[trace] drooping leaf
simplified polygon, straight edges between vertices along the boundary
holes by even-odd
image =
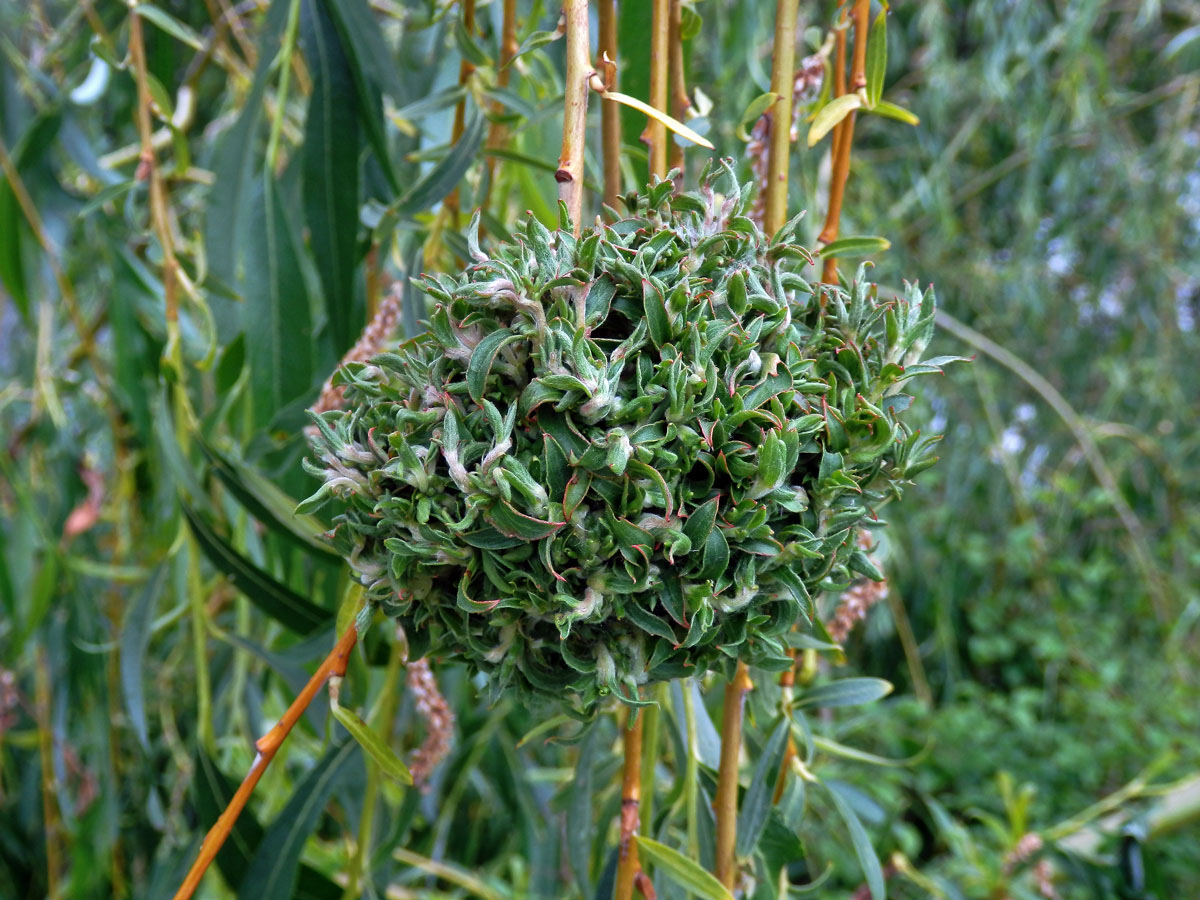
[[[389,745],[352,710],[335,702],[331,704],[331,712],[337,720],[350,734],[353,738],[372,758],[379,766],[383,773],[401,785],[413,785],[413,779],[408,767],[403,763]]]
[[[640,835],[635,838],[639,854],[655,864],[665,874],[681,886],[692,893],[707,900],[733,900],[732,894],[710,873],[699,864],[673,849],[652,839]]]
[[[887,28],[888,4],[885,0],[879,13],[870,29],[867,41],[867,48],[865,72],[867,80],[867,107],[873,109],[882,97],[887,64]]]
[[[140,2],[133,9],[133,13],[151,22],[168,34],[185,44],[199,51],[205,50],[205,40],[191,28],[164,10],[145,2]]]
[[[354,741],[347,740],[330,748],[322,759],[297,783],[291,799],[263,835],[238,891],[239,900],[291,900],[300,871],[300,855],[305,843],[315,828],[339,777],[343,774],[358,748]]]
[[[797,701],[797,706],[836,707],[868,704],[888,695],[893,689],[892,684],[880,678],[864,677],[855,677],[834,681],[806,691]]]
[[[750,786],[743,798],[738,816],[736,849],[739,856],[747,856],[754,851],[766,825],[768,814],[771,809],[776,783],[779,777],[784,753],[790,731],[790,723],[786,717],[780,716],[756,762]]]
[[[256,421],[265,422],[313,387],[315,364],[308,290],[301,271],[300,250],[292,216],[285,208],[279,187],[271,177],[263,177],[259,204],[255,207],[248,241],[250,248],[245,277],[245,304],[243,312],[247,357],[250,367],[250,385]]]
[[[886,238],[874,236],[852,236],[833,241],[820,248],[819,253],[820,258],[840,258],[852,256],[865,256],[889,250],[891,244]]]
[[[848,831],[855,854],[863,871],[873,900],[886,900],[886,889],[880,862],[867,833],[858,816],[842,794],[838,785],[822,783],[832,800],[835,808],[845,823]]]
[[[220,571],[261,610],[297,633],[308,634],[333,622],[334,614],[308,601],[260,569],[235,550],[199,517],[187,502],[183,502],[183,512],[201,550],[213,565]]]
[[[918,125],[920,120],[915,114],[899,106],[888,101],[879,100],[870,112],[914,126]]]
[[[131,725],[144,749],[150,750],[149,737],[145,712],[144,681],[144,666],[154,608],[163,591],[167,570],[167,566],[159,566],[143,589],[139,592],[127,611],[121,628],[119,668],[122,694]]]
[[[601,95],[604,99],[616,102],[634,109],[659,122],[676,134],[700,146],[710,150],[715,149],[713,144],[693,129],[663,111],[659,110],[636,98],[626,94],[614,91],[606,91]]]
[[[323,0],[305,0],[302,34],[305,53],[312,75],[312,89],[305,124],[305,135],[302,151],[303,204],[313,257],[322,286],[324,301],[335,352],[341,354],[351,345],[363,316],[355,302],[356,249],[359,220],[359,165],[362,143],[359,126],[360,116],[351,68],[336,29]]]
[[[860,96],[856,93],[848,93],[833,99],[819,111],[811,124],[807,139],[807,146],[812,147],[848,116],[863,105]]]

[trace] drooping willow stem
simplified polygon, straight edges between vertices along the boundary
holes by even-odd
[[[835,129],[832,152],[833,160],[827,216],[818,240],[823,245],[838,239],[841,209],[849,170],[855,118],[855,113],[851,112]],[[855,0],[853,11],[854,27],[854,48],[850,90],[855,90],[866,85],[865,69],[866,45],[869,26],[869,0]],[[838,34],[835,67],[835,89],[839,89],[839,96],[845,92],[844,72],[845,56],[845,33],[843,28]],[[829,256],[823,264],[822,282],[833,283],[837,280],[837,259]]]
[[[771,85],[771,90],[779,96],[772,109],[772,128],[768,159],[767,191],[763,223],[765,234],[773,236],[787,221],[788,184],[791,142],[790,138],[795,76],[795,52],[798,0],[777,0]]]
[[[671,0],[669,14],[668,40],[669,44],[670,112],[675,119],[684,121],[687,111],[691,105],[687,92],[686,79],[681,32],[682,26],[682,0]],[[673,138],[669,137],[668,164],[671,169],[680,169],[681,173],[684,166],[684,158],[683,147]]]
[[[622,183],[620,164],[621,132],[620,109],[616,103],[601,103],[601,126],[604,203],[613,209],[617,209]],[[605,86],[607,90],[618,90],[618,50],[617,23],[614,7],[614,0],[599,0],[598,8],[599,40],[598,50],[605,67]]]
[[[624,736],[624,754],[618,866],[616,880],[615,900],[632,900],[635,880],[640,870],[635,837],[639,830],[641,790],[642,744],[645,715],[638,715],[637,708],[629,708],[626,714]]]
[[[352,623],[285,713],[271,730],[256,742],[256,757],[248,773],[221,815],[205,837],[197,857],[181,886],[174,896],[174,900],[187,900],[192,897],[208,867],[216,856],[257,784],[287,737],[324,683],[332,677],[340,677],[344,675],[352,651],[357,641],[357,627]]]
[[[587,0],[567,0],[563,5],[566,31],[566,67],[562,149],[555,176],[558,183],[559,198],[566,206],[573,225],[574,235],[578,237],[581,230],[587,107],[591,69],[589,55],[589,25]]]
[[[744,701],[746,695],[753,687],[746,664],[739,660],[733,679],[726,685],[721,734],[721,748],[716,799],[716,878],[732,892],[736,878],[735,850],[738,795],[738,776]]]
[[[499,68],[496,78],[498,87],[506,88],[510,80],[513,62],[519,48],[516,33],[516,0],[504,0],[503,6]],[[508,134],[508,126],[498,119],[491,124],[486,146],[493,151],[504,147]],[[486,163],[487,176],[486,183],[486,194],[482,206],[484,210],[488,208],[495,178],[496,157],[488,156]],[[498,113],[502,111],[502,105],[498,100],[494,106]]]
[[[669,35],[670,29],[670,0],[653,0],[650,55],[649,104],[657,110],[666,110],[668,106],[668,84],[670,53]],[[665,124],[651,117],[641,135],[642,141],[647,145],[649,161],[649,177],[666,177],[668,163],[667,152],[667,130]]]
[[[465,115],[466,97],[464,96],[456,105],[451,137],[451,145],[456,144],[461,137],[465,127]],[[475,35],[475,0],[461,0],[463,28],[468,35]],[[450,218],[450,226],[457,229],[459,214],[459,191],[457,185],[445,199],[444,206]],[[458,81],[459,87],[465,87],[476,67],[465,56],[461,59]]]

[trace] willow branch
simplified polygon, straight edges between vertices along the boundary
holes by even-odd
[[[658,110],[666,110],[668,106],[668,81],[670,56],[669,35],[670,0],[653,0],[651,45],[650,54],[649,105]],[[665,178],[667,171],[667,130],[664,124],[651,117],[642,133],[641,139],[647,145],[649,161],[649,175],[652,181],[655,177]]]
[[[716,799],[716,878],[732,892],[736,878],[735,854],[738,795],[738,767],[740,754],[744,699],[752,686],[746,664],[739,660],[733,679],[726,685],[721,736],[721,748]]]
[[[620,107],[612,103],[601,103],[601,114],[602,156],[604,191],[603,203],[616,210],[622,186],[620,163],[621,135]],[[598,8],[599,30],[599,52],[605,68],[605,90],[618,90],[618,45],[616,16],[614,10],[614,0],[599,0]]]
[[[855,119],[855,113],[851,112],[835,129],[833,145],[833,164],[830,187],[829,205],[824,226],[818,239],[821,244],[827,244],[837,239],[840,225],[840,218],[846,182],[848,178]],[[850,84],[865,83],[865,58],[869,19],[869,0],[855,0],[853,15],[855,32],[854,63]],[[844,74],[845,46],[845,32],[843,28],[838,34],[835,68],[835,87],[838,91],[838,96],[846,92]],[[833,256],[825,260],[821,280],[826,283],[834,283],[837,279],[837,260]]]
[[[506,88],[510,80],[512,64],[518,49],[516,33],[516,0],[504,0],[501,39],[499,67],[497,75],[497,85],[501,88]],[[499,117],[491,123],[486,145],[490,149],[498,149],[503,147],[508,135],[508,126]],[[488,156],[486,163],[487,180],[486,195],[483,204],[484,209],[488,207],[493,187],[496,163],[495,156]],[[497,113],[502,113],[502,104],[497,100],[493,107]]]
[[[451,147],[456,144],[462,135],[465,127],[465,111],[466,97],[464,96],[456,105],[451,137]],[[457,184],[443,202],[450,219],[450,228],[457,228],[459,216],[459,192]],[[467,34],[475,36],[475,0],[461,0],[463,26]],[[461,88],[466,85],[476,68],[464,55],[460,62],[458,84]]]
[[[792,109],[794,96],[796,27],[798,11],[798,0],[777,0],[776,21],[774,41],[771,89],[778,97],[772,111],[772,127],[768,159],[767,193],[763,223],[765,233],[772,237],[787,221],[788,181],[790,160]]]
[[[562,150],[555,175],[558,186],[559,199],[565,204],[576,236],[580,234],[582,223],[582,208],[587,107],[591,70],[589,54],[589,25],[587,0],[568,0],[564,4],[566,31],[566,69]]]
[[[644,716],[639,716],[637,708],[630,708],[626,714],[626,727],[624,733],[624,756],[619,853],[614,900],[631,900],[636,876],[641,871],[634,837],[639,831],[639,810],[641,795],[641,768]]]
[[[357,641],[357,627],[352,623],[288,709],[273,728],[256,742],[256,757],[248,773],[221,815],[205,837],[197,857],[181,886],[174,896],[174,900],[188,900],[194,893],[207,869],[224,843],[251,794],[285,740],[324,683],[331,677],[341,677],[345,673],[351,652]]]
[[[682,39],[681,38],[682,16],[682,0],[671,0],[670,4],[668,28],[669,54],[669,74],[670,112],[673,117],[682,122],[691,106],[687,91]],[[680,169],[681,177],[684,164],[684,148],[676,140],[668,138],[669,169]]]

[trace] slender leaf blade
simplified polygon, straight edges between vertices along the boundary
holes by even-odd
[[[408,768],[378,734],[374,731],[352,710],[335,702],[331,706],[332,713],[339,723],[349,732],[351,736],[372,758],[379,766],[383,773],[400,784],[408,786],[413,784],[413,778]]]
[[[856,93],[848,93],[833,99],[817,113],[811,125],[807,140],[807,146],[812,147],[849,115],[862,106],[862,98]]]
[[[698,863],[688,858],[678,851],[649,838],[640,835],[634,837],[639,853],[652,862],[665,874],[685,889],[706,900],[733,900],[732,894],[711,874]]]

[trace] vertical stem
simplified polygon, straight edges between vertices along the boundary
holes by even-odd
[[[670,0],[653,0],[650,64],[649,102],[655,109],[665,110],[668,104],[669,42],[669,32]],[[667,131],[665,125],[650,118],[640,138],[648,147],[650,179],[665,177],[667,172]]]
[[[288,15],[279,62],[280,74],[276,103],[275,116],[272,121],[267,145],[265,167],[267,172],[273,174],[276,167],[279,141],[286,110],[293,56],[297,38],[300,9],[300,0],[292,0]]]
[[[655,785],[655,770],[658,759],[660,731],[660,711],[665,705],[667,697],[667,683],[661,682],[656,689],[656,705],[645,708],[641,716],[645,719],[643,738],[643,749],[641,771],[640,833],[652,833]]]
[[[736,876],[735,854],[738,793],[738,767],[740,754],[744,699],[747,692],[753,688],[746,664],[739,661],[733,678],[727,685],[725,690],[721,740],[721,751],[716,800],[716,877],[728,890],[733,891]]]
[[[835,130],[833,171],[831,177],[829,205],[825,222],[818,239],[822,245],[838,239],[841,209],[849,172],[851,148],[854,130],[855,115],[852,111]],[[869,0],[855,0],[854,11],[855,41],[851,85],[865,85],[865,59],[869,20]],[[835,64],[835,88],[840,83],[844,91],[844,74],[845,36],[844,31],[838,35],[837,55],[840,62]],[[837,279],[837,258],[830,257],[825,260],[821,280],[826,283],[835,283]]]
[[[43,825],[47,863],[47,896],[52,900],[59,895],[59,880],[62,872],[63,856],[60,840],[61,823],[57,801],[57,791],[53,765],[52,742],[51,689],[48,663],[44,646],[39,646],[37,650],[35,676],[35,704],[41,772],[41,785],[43,812]]]
[[[512,68],[511,64],[519,48],[516,35],[516,0],[503,0],[503,12],[499,66],[497,77],[497,85],[504,89],[509,83]],[[491,124],[487,141],[487,148],[496,149],[503,147],[508,134],[507,125],[498,120]],[[486,193],[482,206],[488,208],[495,175],[496,158],[490,155],[486,161],[487,180]],[[502,112],[502,105],[497,100],[495,107],[497,113]]]
[[[620,165],[621,129],[620,109],[615,102],[601,103],[601,124],[604,191],[603,203],[616,210],[621,190],[622,182]],[[617,90],[618,54],[617,24],[613,0],[599,0],[598,8],[599,28],[599,52],[602,61],[606,58],[613,64],[610,68],[606,63],[606,90]],[[612,72],[609,84],[608,72]]]
[[[915,693],[922,704],[927,708],[932,708],[933,702],[932,693],[921,658],[920,651],[902,598],[893,583],[888,585],[887,600],[903,650]]]
[[[565,97],[562,150],[555,176],[559,186],[559,199],[565,203],[577,238],[581,231],[587,106],[591,71],[589,52],[589,24],[587,0],[565,0],[564,7],[566,26],[566,62]]]
[[[670,0],[668,29],[670,98],[670,114],[679,121],[683,121],[691,104],[687,94],[686,79],[681,34],[682,0]],[[669,169],[680,169],[682,180],[682,172],[684,165],[684,156],[683,147],[669,135],[668,142]]]
[[[257,755],[248,773],[221,815],[205,837],[197,857],[181,886],[174,896],[174,900],[187,900],[192,897],[208,867],[216,856],[257,784],[285,740],[327,679],[344,676],[351,652],[357,641],[357,629],[352,623],[291,705],[273,728],[256,742]]]
[[[795,79],[795,52],[798,0],[777,0],[772,71],[771,88],[778,96],[772,110],[772,126],[768,160],[767,192],[763,224],[765,233],[771,237],[787,222],[788,181],[790,160],[792,111]]]
[[[685,814],[688,856],[695,861],[699,857],[698,810],[698,731],[693,699],[693,681],[689,678],[681,682],[687,739],[684,788],[685,792]]]
[[[456,144],[464,131],[466,98],[462,97],[456,106],[451,138],[451,145]],[[457,185],[446,198],[444,204],[450,218],[450,226],[453,230],[458,227],[459,213],[459,193]],[[463,27],[468,34],[474,36],[475,32],[475,0],[461,0]],[[460,87],[465,85],[476,68],[470,61],[463,57],[460,63],[458,83]]]
[[[638,833],[641,790],[641,766],[644,716],[638,715],[637,708],[629,708],[626,713],[626,726],[624,732],[624,761],[621,812],[621,831],[616,881],[615,900],[632,900],[635,877],[640,869],[634,836]]]

